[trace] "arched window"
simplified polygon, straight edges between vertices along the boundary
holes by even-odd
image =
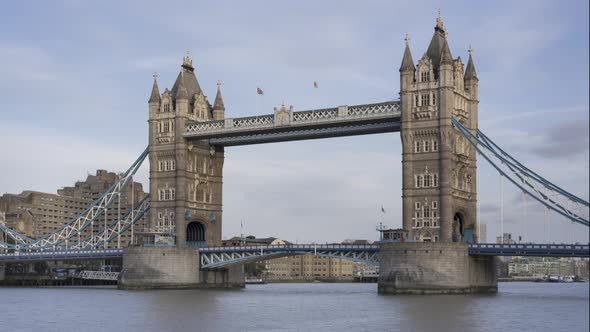
[[[431,175],[428,175],[428,174],[424,176],[424,187],[431,187]]]

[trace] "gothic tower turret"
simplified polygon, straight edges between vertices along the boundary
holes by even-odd
[[[400,84],[402,112],[401,136],[403,149],[402,159],[403,167],[402,195],[403,199],[403,228],[409,231],[411,239],[416,241],[475,242],[476,212],[475,171],[475,153],[468,144],[453,127],[451,119],[455,117],[470,129],[475,131],[477,124],[477,96],[477,90],[475,73],[471,57],[467,67],[471,77],[463,79],[463,65],[460,58],[453,59],[444,25],[439,13],[430,44],[426,52],[414,67],[406,37],[406,46],[400,70]]]
[[[166,89],[160,97],[156,79],[149,100],[150,109],[149,116],[150,200],[150,234],[159,236],[152,239],[170,238],[180,247],[188,246],[219,245],[221,240],[221,190],[224,153],[222,148],[214,148],[205,143],[191,143],[182,136],[187,125],[192,122],[209,121],[213,120],[213,110],[198,83],[192,61],[187,53],[183,60],[180,71],[171,90]]]
[[[222,120],[224,119],[224,115],[225,109],[223,101],[221,94],[221,83],[222,82],[218,81],[217,86],[217,94],[214,102],[213,109],[213,119],[216,120]]]

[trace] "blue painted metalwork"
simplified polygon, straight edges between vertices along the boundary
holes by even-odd
[[[122,190],[126,187],[149,153],[148,147],[143,152],[126,172],[121,175],[118,181],[114,184],[98,199],[86,209],[72,220],[55,231],[39,239],[31,239],[3,225],[0,225],[0,230],[13,239],[15,244],[0,242],[0,248],[17,250],[26,249],[30,249],[41,250],[50,248],[55,249],[63,243],[67,243],[68,240],[76,236],[90,225],[105,212]]]
[[[206,245],[206,241],[186,241],[187,246],[192,247],[198,248],[205,247]]]
[[[202,122],[195,122],[187,124],[186,129],[183,135],[186,139],[196,141],[205,141],[212,145],[225,146],[232,146],[313,139],[392,132],[400,130],[401,120],[401,105],[399,101],[390,101],[382,103],[350,106],[342,106],[324,109],[293,112],[289,110],[283,109],[272,114],[258,116]]]
[[[207,247],[199,249],[202,269],[210,269],[230,266],[235,265],[287,256],[300,255],[313,255],[338,258],[375,265],[378,265],[378,257],[379,245],[356,245],[334,244],[323,245],[309,244],[291,244],[289,245],[249,246],[223,247]]]
[[[304,140],[339,137],[361,135],[395,132],[400,130],[401,122],[397,120],[391,122],[358,124],[350,125],[343,125],[338,127],[326,128],[310,128],[298,130],[292,130],[280,132],[264,132],[248,135],[213,138],[206,139],[210,145],[225,146],[234,146],[258,144]]]
[[[457,119],[452,118],[453,124],[463,136],[496,170],[524,192],[548,208],[575,222],[586,226],[590,226],[590,221],[588,215],[588,202],[560,188],[531,171],[513,158],[501,150],[497,151],[494,147],[498,147],[493,142],[479,131],[477,136],[467,129]],[[571,208],[564,206],[570,203],[578,207],[581,212],[586,214],[586,218],[578,212],[574,212]],[[500,162],[493,162],[492,157],[498,158]],[[550,194],[555,194],[556,197],[552,198]],[[561,198],[564,202],[557,202]],[[502,168],[507,166],[508,170]]]
[[[118,258],[123,258],[123,249],[103,249],[101,250],[87,250],[55,251],[14,252],[10,253],[0,253],[0,261],[46,261],[53,260],[76,259],[95,259]]]
[[[299,255],[314,255],[338,258],[375,265],[379,264],[378,254],[379,250],[379,244],[365,245],[328,245],[299,244],[295,245],[257,246],[222,247],[206,247],[195,249],[199,251],[201,258],[201,269],[211,269],[288,256]],[[469,255],[476,256],[531,256],[554,257],[590,257],[590,245],[552,244],[468,244]],[[123,258],[123,249],[103,249],[101,250],[67,250],[0,253],[0,261],[6,262],[23,261],[41,261],[71,259],[90,259]]]
[[[564,244],[487,244],[469,244],[469,255],[480,256],[532,256],[555,257],[590,257],[590,245]]]

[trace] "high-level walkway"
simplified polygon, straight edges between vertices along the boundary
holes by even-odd
[[[239,118],[227,118],[222,120],[203,122],[195,122],[187,124],[184,137],[192,141],[205,141],[212,145],[221,146],[232,146],[313,139],[392,132],[400,131],[401,119],[401,108],[399,100],[380,103],[350,106],[342,106],[331,108],[293,112],[283,107],[272,114]]]

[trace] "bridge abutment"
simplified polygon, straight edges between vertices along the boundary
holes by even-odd
[[[378,294],[451,294],[474,293],[497,293],[497,277],[495,267],[495,257],[468,256],[468,245],[463,243],[417,242],[407,242],[403,243],[383,243],[380,247],[380,271],[378,283]]]
[[[125,249],[123,260],[123,268],[118,280],[118,287],[124,289],[155,289],[188,288],[243,288],[245,279],[242,266],[225,269],[207,271],[199,269],[200,256],[197,248],[169,247],[130,247]]]

